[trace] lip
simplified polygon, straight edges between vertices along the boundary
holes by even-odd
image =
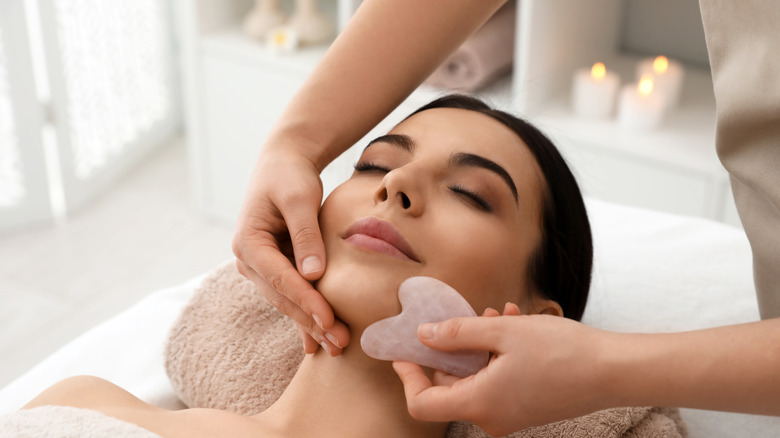
[[[348,229],[343,238],[349,243],[367,250],[384,254],[401,259],[420,262],[408,243],[393,225],[386,221],[373,217],[365,217],[354,222]]]

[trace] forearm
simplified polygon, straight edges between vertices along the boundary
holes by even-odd
[[[609,373],[606,375],[608,391],[613,398],[609,404],[616,406],[648,405],[655,406],[672,406],[773,415],[780,415],[780,318],[766,321],[681,333],[641,335],[636,334],[616,335],[607,355]]]
[[[292,138],[298,140],[302,152],[321,170],[331,161],[363,136],[397,106],[453,51],[494,13],[505,0],[366,0],[360,7],[352,19],[284,110],[266,143],[266,147],[274,147],[275,139]]]

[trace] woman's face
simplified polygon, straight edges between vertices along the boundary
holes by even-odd
[[[458,290],[479,314],[487,307],[502,309],[506,301],[516,302],[526,312],[535,307],[526,277],[528,261],[541,239],[541,214],[543,179],[535,160],[523,141],[501,123],[483,114],[462,109],[441,108],[423,111],[401,123],[388,134],[373,141],[364,151],[351,178],[334,190],[324,203],[319,217],[327,253],[327,270],[316,287],[332,305],[337,316],[351,327],[360,329],[377,320],[400,313],[397,289],[402,281],[412,276],[428,276],[441,280]]]

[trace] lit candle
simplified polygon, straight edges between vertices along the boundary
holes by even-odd
[[[598,62],[594,64],[590,70],[586,69],[581,69],[575,72],[573,83],[572,103],[575,113],[581,116],[596,118],[605,118],[611,116],[613,112],[615,99],[619,85],[619,78],[615,73],[607,71],[603,63]]]
[[[652,75],[644,75],[637,84],[626,85],[621,92],[618,113],[618,122],[625,126],[635,128],[651,128],[659,125],[663,118],[666,107],[666,101],[665,96],[654,90],[654,82]]]
[[[283,25],[272,28],[266,35],[266,46],[274,53],[278,54],[289,53],[295,51],[299,42],[297,34],[292,27]]]
[[[654,78],[654,85],[657,92],[666,96],[666,103],[669,108],[676,106],[679,102],[684,74],[684,67],[679,63],[673,60],[669,60],[666,56],[659,56],[655,58],[648,58],[641,61],[637,67],[637,79],[650,73]]]

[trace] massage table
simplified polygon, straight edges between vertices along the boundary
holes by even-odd
[[[623,332],[661,332],[689,330],[758,320],[758,309],[753,289],[750,247],[742,230],[709,220],[673,215],[588,199],[587,204],[591,219],[595,245],[593,285],[583,322],[594,327]],[[171,409],[181,409],[185,407],[176,397],[165,373],[163,363],[163,346],[170,327],[207,273],[178,286],[157,291],[123,312],[95,327],[61,348],[0,391],[0,414],[16,410],[50,385],[69,376],[86,374],[101,377],[113,382],[153,405]],[[780,418],[742,414],[680,409],[692,438],[759,437],[780,436]]]

